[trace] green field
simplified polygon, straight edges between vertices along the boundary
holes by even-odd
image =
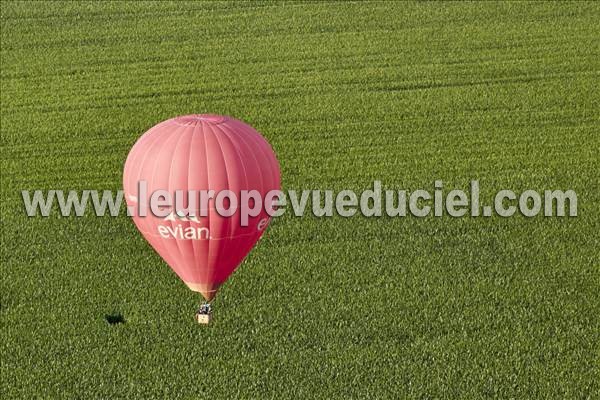
[[[596,3],[193,3],[1,3],[1,264],[1,398],[393,398],[508,398],[599,399],[600,389],[600,5]],[[450,218],[293,217],[291,212],[274,221],[262,241],[221,290],[214,303],[215,323],[205,328],[192,321],[200,296],[188,290],[138,233],[129,217],[26,217],[20,190],[120,190],[124,160],[136,139],[152,125],[177,115],[206,112],[230,115],[254,126],[271,142],[281,164],[283,189],[360,189],[379,179],[387,189],[430,189],[437,178],[447,187],[467,189],[471,179],[479,179],[485,203],[500,189],[574,189],[580,201],[577,218]],[[122,317],[125,323],[109,324],[110,317]]]

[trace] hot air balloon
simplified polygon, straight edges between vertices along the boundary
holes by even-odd
[[[198,114],[176,117],[157,124],[140,137],[130,151],[125,164],[123,178],[124,193],[128,208],[142,208],[140,195],[150,195],[160,190],[169,192],[182,191],[185,203],[191,208],[187,216],[173,211],[164,216],[134,212],[132,217],[135,224],[143,236],[187,286],[192,290],[201,294],[206,301],[196,315],[198,322],[206,323],[210,322],[210,303],[219,288],[240,264],[262,235],[271,218],[263,206],[257,215],[249,216],[246,226],[241,223],[240,207],[234,208],[234,204],[228,203],[235,212],[229,216],[221,215],[213,203],[198,202],[192,213],[192,193],[230,191],[239,197],[241,192],[255,190],[264,198],[271,191],[280,189],[280,174],[279,165],[271,147],[261,134],[247,124],[229,117],[210,114]]]

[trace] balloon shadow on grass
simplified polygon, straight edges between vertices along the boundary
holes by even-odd
[[[125,320],[121,313],[112,313],[110,314],[106,314],[105,316],[105,320],[111,325],[125,324]]]

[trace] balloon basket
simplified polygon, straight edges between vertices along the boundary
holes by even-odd
[[[202,314],[198,312],[197,312],[195,317],[198,324],[204,325],[208,325],[212,319],[212,315],[210,314]]]
[[[206,303],[206,304],[201,305],[199,309],[196,311],[195,318],[198,324],[206,325],[210,323],[212,319],[212,315],[211,308],[210,304]]]

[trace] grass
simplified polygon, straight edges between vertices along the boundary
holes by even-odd
[[[1,3],[1,89],[2,183],[1,398],[541,398],[572,399],[597,398],[600,388],[600,194],[600,26],[600,5],[592,3],[288,3]],[[199,297],[187,289],[143,240],[127,217],[26,218],[19,192],[25,189],[120,189],[123,161],[136,138],[155,123],[176,115],[200,112],[228,114],[254,125],[272,144],[281,163],[284,189],[361,189],[380,179],[386,188],[432,188],[434,179],[442,179],[447,187],[467,188],[471,179],[479,179],[487,203],[499,189],[575,189],[579,198],[579,216],[575,218],[295,218],[288,214],[274,222],[263,240],[221,290],[215,302],[215,321],[211,327],[197,327],[192,318]]]

